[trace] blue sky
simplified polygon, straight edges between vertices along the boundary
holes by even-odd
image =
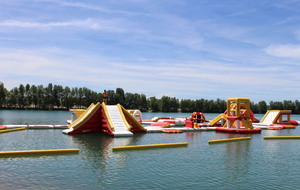
[[[107,0],[15,0],[7,1],[1,0],[0,13],[0,65],[1,75],[0,80],[9,89],[24,84],[46,85],[50,83],[72,87],[87,87],[100,93],[105,89],[114,90],[119,87],[123,88],[125,92],[142,93],[148,97],[155,96],[159,98],[163,95],[184,99],[208,99],[241,97],[248,98],[255,102],[263,100],[267,101],[295,100],[300,98],[300,0],[243,0],[239,1],[227,0],[126,0],[119,1]]]

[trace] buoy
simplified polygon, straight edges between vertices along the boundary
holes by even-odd
[[[264,139],[300,139],[300,136],[265,136]]]
[[[79,151],[79,149],[51,149],[53,150],[49,149],[51,150],[32,150],[18,151],[14,151],[0,152],[0,156],[11,155],[21,155],[38,154],[46,154],[63,153],[78,153]]]
[[[0,133],[10,132],[15,131],[24,130],[27,128],[15,128],[11,129],[6,129],[0,130]]]
[[[184,142],[180,143],[174,143],[158,144],[142,145],[129,146],[125,146],[113,147],[112,150],[124,150],[135,149],[152,148],[170,147],[183,146],[187,146],[188,144],[187,142]]]
[[[229,142],[236,141],[245,140],[249,140],[252,138],[250,137],[240,137],[238,138],[221,139],[213,140],[208,141],[209,145],[211,143],[216,143]]]

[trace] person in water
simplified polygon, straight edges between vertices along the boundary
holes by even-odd
[[[105,89],[104,92],[102,94],[102,103],[103,101],[106,105],[107,103],[107,97],[108,95]]]

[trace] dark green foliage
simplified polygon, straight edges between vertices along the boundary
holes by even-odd
[[[0,107],[3,107],[5,105],[5,101],[7,97],[7,90],[5,88],[3,83],[1,81],[0,83]]]
[[[102,102],[102,92],[100,93],[95,92],[85,87],[76,88],[65,87],[58,85],[54,85],[50,82],[45,88],[42,84],[38,86],[26,84],[25,86],[22,84],[8,91],[2,82],[0,82],[0,108],[5,109],[61,109],[82,108],[87,108],[92,103]],[[226,109],[226,100],[216,99],[217,100],[195,99],[197,100],[186,99],[178,100],[177,98],[173,97],[164,96],[160,99],[153,97],[148,98],[143,94],[124,92],[123,88],[117,88],[116,91],[112,90],[107,90],[108,96],[108,104],[114,105],[119,103],[127,109],[138,109],[142,111],[165,112],[192,112],[197,111],[207,113],[223,113]],[[284,100],[283,102],[277,101],[270,101],[268,105],[264,100],[257,103],[251,102],[251,108],[254,113],[259,113],[263,114],[267,112],[267,110],[291,110],[295,114],[300,114],[300,102],[297,100],[293,101],[289,100]]]
[[[262,113],[266,113],[268,109],[267,103],[264,101],[260,101],[258,104],[259,111],[257,112]]]
[[[152,112],[157,112],[161,109],[159,109],[160,100],[159,100],[155,97],[150,97],[149,99],[148,97],[147,103],[149,110],[154,111]]]
[[[179,100],[174,97],[174,98],[169,97],[167,96],[163,96],[160,101],[161,102],[160,105],[160,111],[165,112],[177,112],[179,108]]]

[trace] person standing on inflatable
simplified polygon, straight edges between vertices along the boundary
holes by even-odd
[[[102,103],[103,101],[106,105],[107,103],[107,97],[108,95],[105,89],[104,92],[102,94]]]

